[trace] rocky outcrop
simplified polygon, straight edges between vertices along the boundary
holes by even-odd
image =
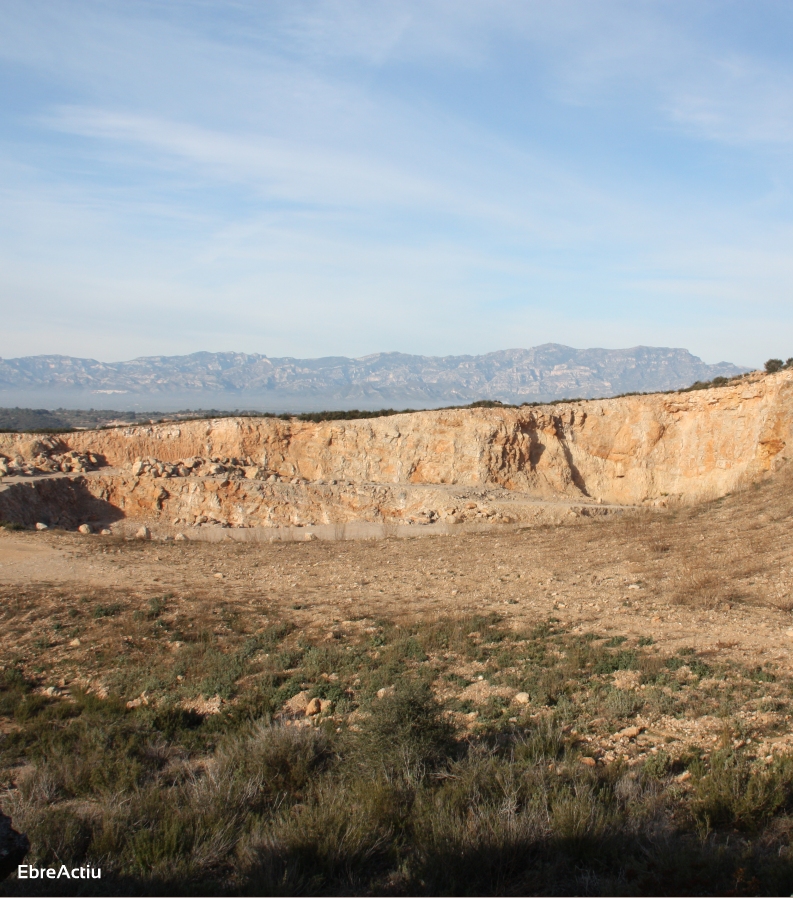
[[[396,484],[254,480],[224,476],[159,478],[147,473],[136,475],[110,472],[75,478],[40,479],[15,482],[0,489],[0,519],[30,526],[75,529],[82,525],[91,533],[124,520],[157,524],[158,531],[177,532],[189,527],[284,528],[312,525],[344,525],[356,522],[379,524],[527,524],[558,523],[567,516],[592,516],[608,514],[613,507],[594,505],[585,501],[567,503],[538,501],[524,494],[499,488],[473,488],[420,484]]]
[[[281,477],[362,482],[496,485],[544,498],[588,495],[605,501],[636,504],[664,497],[693,501],[724,494],[772,470],[788,454],[793,426],[793,371],[692,393],[659,394],[519,409],[487,409],[434,411],[367,420],[306,423],[266,418],[237,418],[69,434],[68,448],[103,456],[111,466],[124,466],[148,455],[174,464],[191,456],[242,460]]]
[[[295,523],[295,516],[324,521],[406,519],[426,513],[457,515],[462,498],[446,501],[440,494],[427,503],[418,487],[502,489],[535,500],[560,500],[637,505],[701,501],[726,494],[775,470],[789,456],[793,441],[793,371],[755,377],[719,388],[688,393],[659,394],[517,409],[502,408],[434,411],[363,420],[308,423],[268,418],[231,418],[79,432],[60,436],[53,452],[111,467],[82,477],[86,490],[99,501],[128,517],[163,516],[190,520],[216,512],[218,518],[268,524]],[[19,461],[42,447],[18,435],[0,437],[0,455]]]

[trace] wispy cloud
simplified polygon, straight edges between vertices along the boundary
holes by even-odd
[[[755,37],[747,39],[741,6],[727,3],[432,0],[404,2],[144,3],[122,6],[96,1],[64,6],[8,0],[0,8],[0,68],[17,87],[0,105],[0,289],[9,300],[0,352],[73,351],[102,357],[223,347],[293,354],[362,353],[386,348],[435,352],[477,351],[550,340],[606,345],[664,342],[686,345],[708,357],[753,363],[793,342],[790,169],[786,151],[792,135],[793,65],[790,53],[768,50],[771,31],[791,25],[782,7],[760,1]],[[757,322],[776,321],[771,335]]]

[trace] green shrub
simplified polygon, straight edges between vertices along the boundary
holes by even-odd
[[[616,636],[611,638],[604,643],[604,646],[608,648],[616,648],[623,644],[626,640],[626,636]]]
[[[252,894],[344,894],[381,893],[377,886],[398,863],[403,834],[409,825],[411,803],[398,787],[382,779],[360,778],[345,782],[344,789],[332,781],[322,783],[314,792],[313,801],[297,814],[285,815],[269,826],[265,825],[248,840],[240,853],[243,860],[247,893]]]
[[[13,710],[13,713],[17,721],[24,723],[30,720],[41,712],[49,703],[47,698],[42,695],[29,694],[21,697],[17,702]]]
[[[562,728],[553,717],[544,717],[524,731],[517,734],[512,750],[514,759],[521,762],[546,765],[550,762],[560,760],[564,755],[566,747],[566,742]]]
[[[99,605],[94,608],[93,613],[93,618],[98,619],[117,616],[119,614],[123,611],[123,605],[116,603],[109,605]]]
[[[166,608],[166,601],[165,597],[154,597],[150,599],[148,610],[145,616],[150,620],[157,620]]]
[[[257,636],[259,646],[263,651],[270,652],[274,650],[286,637],[296,629],[293,623],[286,621],[281,621],[269,625],[264,631]]]
[[[443,719],[440,707],[426,684],[413,680],[402,680],[394,691],[373,703],[370,717],[362,723],[361,730],[354,742],[354,753],[362,764],[373,770],[381,769],[390,774],[400,773],[409,776],[423,776],[425,772],[436,768],[454,754],[456,746],[453,727]]]
[[[406,659],[422,662],[427,661],[427,656],[418,640],[414,637],[410,637],[394,647],[399,655]]]
[[[637,662],[636,653],[631,650],[625,650],[615,653],[604,652],[596,662],[594,668],[595,674],[606,674],[613,673],[619,670],[628,670],[635,669]]]
[[[696,818],[710,827],[727,826],[742,830],[755,830],[782,809],[789,810],[793,796],[793,758],[776,759],[768,768],[758,768],[743,754],[727,750],[720,750],[711,755],[709,768],[697,778],[692,809]]]
[[[305,791],[314,782],[319,771],[331,762],[332,754],[327,734],[322,730],[256,724],[248,735],[226,741],[217,752],[217,775],[234,783],[246,796],[246,804],[254,810],[284,799],[293,802],[305,797]]]
[[[643,765],[643,772],[648,776],[655,778],[661,778],[665,776],[670,772],[672,764],[671,758],[665,750],[660,750],[656,753],[648,756]]]
[[[776,681],[776,676],[771,672],[759,666],[757,666],[749,672],[749,678],[756,682],[770,683]]]
[[[309,698],[317,697],[321,699],[328,700],[332,702],[335,708],[348,704],[348,697],[344,688],[336,683],[324,681],[314,686],[310,691]]]
[[[644,702],[643,698],[636,693],[631,691],[618,689],[612,689],[606,694],[605,707],[608,713],[617,718],[625,718],[633,715],[642,708]]]
[[[19,668],[13,667],[0,671],[0,715],[14,716],[17,708],[34,687],[33,682],[29,680]]]
[[[184,737],[186,731],[195,730],[203,724],[204,718],[194,710],[172,707],[155,713],[151,722],[152,727],[170,741]]]
[[[696,658],[689,662],[689,666],[693,674],[698,677],[701,678],[709,676],[712,672],[712,668],[706,663],[700,659]]]

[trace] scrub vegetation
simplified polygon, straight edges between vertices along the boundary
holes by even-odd
[[[709,661],[687,649],[664,655],[649,638],[574,633],[552,618],[528,630],[516,630],[496,615],[432,618],[408,625],[363,618],[312,639],[288,617],[243,620],[220,607],[226,636],[221,647],[207,620],[187,629],[173,618],[171,595],[140,601],[131,596],[111,604],[88,595],[61,621],[39,622],[43,654],[54,626],[91,628],[95,645],[121,627],[151,644],[146,659],[98,659],[108,671],[103,690],[41,690],[38,676],[25,659],[9,660],[0,676],[0,806],[32,840],[31,864],[102,867],[102,881],[5,882],[4,894],[226,894],[789,894],[793,888],[793,757],[759,750],[789,719],[790,682],[775,669]],[[662,730],[704,718],[716,721],[715,735],[672,739]],[[768,720],[749,737],[746,711]]]

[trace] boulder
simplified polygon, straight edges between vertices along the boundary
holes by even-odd
[[[301,691],[284,703],[284,711],[291,715],[304,714],[308,704],[308,691]]]
[[[637,726],[629,726],[619,731],[617,735],[624,738],[631,739],[635,738],[640,735],[643,731],[645,727]]]
[[[48,525],[42,522],[38,522],[37,524],[36,522],[35,529],[38,531],[44,531],[48,529]]]
[[[78,532],[84,535],[89,535],[92,533],[92,529],[90,525],[85,523],[78,527]]]
[[[142,526],[137,530],[135,534],[135,538],[145,540],[150,539],[151,534],[147,526]]]

